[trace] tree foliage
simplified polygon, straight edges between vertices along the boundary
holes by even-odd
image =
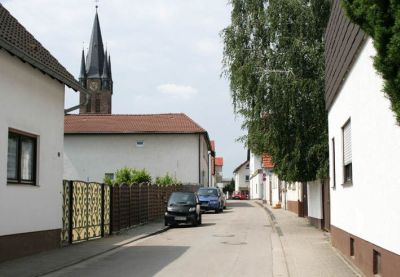
[[[377,54],[374,58],[374,65],[378,72],[380,72],[385,81],[384,90],[391,102],[392,109],[395,113],[397,121],[400,124],[400,33],[400,2],[387,0],[344,0],[343,5],[349,18],[355,23],[359,25],[367,34],[373,38],[374,46],[377,50]]]
[[[329,0],[232,0],[231,24],[221,32],[224,42],[224,74],[229,80],[235,112],[244,118],[243,127],[248,130],[247,145],[256,154],[267,152],[271,155],[275,164],[275,170],[282,179],[288,181],[306,181],[327,175],[328,161],[327,117],[324,100],[324,49],[323,34],[329,15]]]

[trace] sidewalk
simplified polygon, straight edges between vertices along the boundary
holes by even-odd
[[[318,229],[310,225],[306,219],[300,218],[294,213],[281,209],[272,209],[268,206],[263,205],[269,215],[274,232],[272,239],[273,255],[273,266],[274,276],[306,277],[313,277],[338,276],[342,277],[353,276],[359,276],[332,247],[330,243],[329,234]],[[257,202],[261,205],[261,202]]]
[[[120,234],[111,236],[106,238],[99,239],[45,252],[30,256],[0,263],[0,277],[23,277],[40,276],[80,262],[109,251],[131,242],[165,231],[165,230],[169,228],[165,227],[163,222],[153,222],[148,224],[135,227],[135,228],[125,231]]]

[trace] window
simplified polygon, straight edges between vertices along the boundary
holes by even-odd
[[[351,134],[351,121],[349,120],[343,127],[343,154],[344,174],[344,183],[352,183],[352,155]]]
[[[37,139],[35,136],[23,134],[13,131],[9,131],[8,140],[7,172],[7,182],[11,183],[30,184],[35,185],[36,171],[36,151]]]
[[[244,168],[249,169],[249,164],[246,164],[246,167]]]
[[[245,181],[248,182],[249,182],[249,175],[246,175],[245,177]]]
[[[350,238],[350,255],[353,259],[355,255],[355,242],[353,238]]]
[[[382,273],[381,268],[381,255],[378,251],[374,250],[373,251],[373,274],[376,275],[380,275]]]
[[[105,178],[107,179],[114,180],[114,173],[105,173]]]
[[[143,140],[139,140],[136,142],[136,146],[139,147],[143,147],[144,145],[144,141]]]

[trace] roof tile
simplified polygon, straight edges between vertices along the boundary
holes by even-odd
[[[136,115],[71,115],[65,115],[65,134],[92,133],[100,134],[121,133],[206,133],[206,130],[204,129],[186,115],[182,113],[173,113],[169,114],[158,114]]]
[[[262,156],[262,167],[265,168],[274,168],[274,164],[272,160],[272,157],[268,154],[264,153]]]

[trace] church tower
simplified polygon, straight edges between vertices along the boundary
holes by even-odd
[[[80,107],[79,114],[111,114],[113,84],[111,70],[111,59],[109,54],[104,49],[101,32],[97,10],[97,7],[89,46],[87,55],[85,60],[85,53],[82,49],[81,66],[79,80],[82,86],[91,90],[92,94],[87,104]],[[87,96],[81,93],[80,96],[80,104],[84,104]]]

